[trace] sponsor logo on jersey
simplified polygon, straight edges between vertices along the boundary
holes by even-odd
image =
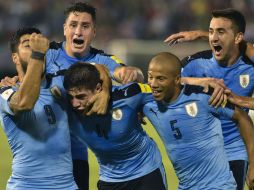
[[[187,114],[191,116],[191,117],[195,117],[197,115],[198,111],[198,110],[197,106],[195,102],[185,105],[185,107]]]
[[[123,115],[122,110],[117,108],[118,109],[114,109],[112,112],[112,115],[113,119],[117,120],[121,120]]]
[[[248,86],[250,79],[249,75],[241,75],[239,76],[240,84],[243,88],[246,88]]]
[[[127,90],[128,92],[128,88],[124,89],[124,96],[127,96],[128,95]]]
[[[57,87],[59,86],[54,86],[50,88],[50,91],[53,96],[53,97],[58,99],[61,98],[62,94],[61,95],[61,90]]]

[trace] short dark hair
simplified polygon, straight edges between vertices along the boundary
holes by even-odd
[[[240,32],[245,33],[246,23],[245,18],[243,14],[237,10],[230,8],[227,9],[217,10],[212,11],[212,16],[216,18],[221,17],[226,18],[232,21],[232,23],[236,33]]]
[[[72,3],[70,7],[69,7],[64,11],[65,19],[66,21],[67,19],[68,18],[70,13],[75,12],[85,12],[91,15],[94,23],[96,23],[96,8],[92,6],[87,3],[82,2],[78,2],[76,3]]]
[[[100,74],[98,70],[97,70],[95,66],[89,63],[82,62],[78,62],[70,66],[69,68],[66,72],[64,78],[64,84],[63,82],[64,87],[66,90],[70,90],[72,88],[78,88],[80,89],[85,88],[90,90],[94,90],[99,82],[100,83],[101,83]]]
[[[18,50],[18,46],[20,42],[20,39],[23,35],[35,33],[37,34],[41,34],[41,31],[39,29],[31,27],[24,27],[19,29],[14,33],[12,35],[9,42],[10,46],[10,49],[12,53],[16,53]]]

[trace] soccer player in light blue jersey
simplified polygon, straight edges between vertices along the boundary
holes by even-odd
[[[42,82],[45,56],[49,43],[47,39],[41,35],[39,30],[34,28],[24,28],[17,31],[13,36],[10,42],[13,62],[15,63],[18,74],[20,78],[20,83],[12,87],[3,87],[0,91],[0,103],[1,123],[7,138],[13,154],[12,174],[7,184],[6,190],[43,190],[47,189],[62,190],[77,190],[74,180],[72,169],[72,161],[70,145],[70,140],[68,120],[64,105],[59,103],[59,101],[52,95],[51,88],[45,88],[46,81]]]
[[[83,61],[91,63],[95,62],[106,66],[109,70],[112,77],[119,82],[126,83],[137,80],[142,82],[143,78],[143,75],[139,68],[123,66],[123,63],[115,56],[106,54],[101,50],[91,47],[91,44],[96,34],[96,9],[92,6],[82,2],[78,2],[67,8],[65,12],[64,35],[66,40],[61,43],[51,43],[50,49],[46,55],[46,72],[49,80],[51,80],[61,86],[63,81],[63,76],[58,76],[63,74],[63,71],[67,69],[76,62]],[[72,151],[75,181],[76,181],[80,189],[84,190],[88,190],[88,176],[89,176],[86,147],[73,136],[71,136],[72,144]],[[107,83],[103,82],[103,87],[104,90],[95,97],[94,98],[96,103],[87,114],[89,115],[92,113],[103,114],[106,112],[109,95],[106,91],[109,87],[104,86]]]
[[[84,141],[95,154],[99,163],[100,169],[100,176],[98,186],[99,190],[153,190],[159,190],[166,189],[164,172],[161,157],[158,149],[154,141],[144,132],[138,119],[138,113],[144,104],[152,99],[151,93],[146,93],[148,85],[144,85],[136,83],[132,83],[124,86],[113,86],[111,94],[110,104],[106,116],[94,115],[87,117],[82,114],[87,107],[87,103],[91,98],[102,90],[102,86],[99,74],[93,65],[86,63],[76,63],[67,70],[64,80],[64,86],[69,96],[73,108],[77,113],[73,117],[78,118],[73,121],[81,120],[81,124],[73,126],[72,131],[81,141]]]
[[[183,77],[209,77],[223,79],[225,84],[231,91],[225,90],[228,94],[228,100],[241,107],[252,109],[254,109],[253,98],[251,97],[254,91],[254,84],[253,80],[254,76],[254,70],[253,63],[244,56],[241,51],[241,46],[243,43],[245,28],[245,17],[239,12],[232,9],[213,11],[212,14],[213,16],[210,23],[209,33],[202,31],[198,31],[182,32],[169,36],[165,41],[170,43],[193,40],[200,38],[209,38],[211,50],[200,52],[186,58],[182,62],[184,67],[182,74]],[[244,143],[241,137],[236,123],[224,117],[221,117],[222,126],[224,139],[224,143],[230,166],[236,180],[238,188],[240,190],[244,189],[244,184],[247,168],[247,164],[249,164],[249,168],[254,168],[254,160],[247,159],[247,155]],[[248,57],[253,60],[253,47],[248,46],[246,52]],[[251,179],[247,179],[247,183],[254,183],[254,174],[252,174]]]
[[[220,107],[216,108],[209,106],[208,101],[210,96],[204,93],[203,88],[188,85],[182,86],[180,82],[181,66],[181,62],[175,55],[168,53],[160,53],[151,60],[148,71],[148,82],[151,87],[153,96],[155,101],[148,103],[144,106],[144,113],[149,119],[158,132],[163,141],[170,159],[178,177],[179,181],[179,189],[186,189],[190,190],[203,189],[232,190],[237,188],[227,160],[227,156],[225,152],[220,120],[216,117],[225,117],[234,119],[239,125],[239,129],[247,144],[249,144],[248,151],[250,158],[254,156],[254,142],[253,140],[254,130],[252,122],[247,113],[236,107],[227,105],[225,108]],[[250,187],[252,189],[253,183]]]

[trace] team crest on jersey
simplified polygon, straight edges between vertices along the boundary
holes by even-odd
[[[249,75],[240,75],[239,81],[240,79],[240,85],[244,88],[246,88],[248,86],[250,79]]]
[[[58,99],[61,98],[62,94],[61,95],[61,90],[57,87],[59,86],[54,86],[50,88],[50,91],[53,96],[53,97]]]
[[[14,92],[15,91],[11,88],[8,89],[1,93],[2,98],[6,100],[7,100],[11,97]]]
[[[185,107],[187,114],[191,116],[191,117],[195,117],[197,115],[198,111],[198,110],[197,106],[195,102],[185,105]]]
[[[113,119],[117,120],[121,120],[123,115],[122,110],[120,109],[115,109],[112,111],[112,115]]]

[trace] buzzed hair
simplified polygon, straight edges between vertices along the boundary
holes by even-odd
[[[221,17],[229,19],[232,23],[235,31],[236,33],[240,32],[245,33],[246,23],[245,18],[243,14],[237,10],[230,8],[227,9],[217,10],[212,11],[212,15],[214,18],[218,18]]]
[[[159,53],[153,57],[150,63],[154,63],[159,64],[166,65],[170,66],[171,71],[176,75],[181,75],[181,62],[179,58],[175,55],[169,52],[162,52],[160,53]]]

